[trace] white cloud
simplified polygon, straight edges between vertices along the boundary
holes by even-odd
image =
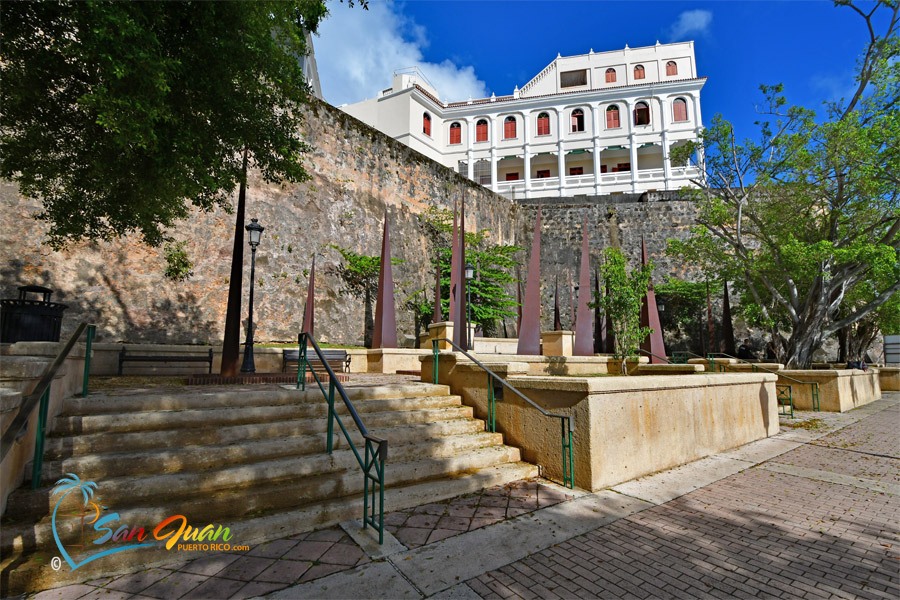
[[[675,23],[668,29],[668,41],[672,42],[683,41],[707,34],[712,21],[712,12],[707,10],[697,9],[682,12]]]
[[[375,97],[380,90],[390,87],[393,70],[417,65],[437,89],[443,101],[454,101],[487,96],[486,84],[476,76],[473,66],[458,66],[448,59],[438,63],[424,62],[422,49],[428,45],[427,32],[421,27],[393,10],[393,4],[377,1],[370,2],[367,12],[359,7],[349,8],[346,3],[329,3],[330,15],[320,24],[318,36],[314,38],[315,53],[323,95],[328,102],[338,105]]]

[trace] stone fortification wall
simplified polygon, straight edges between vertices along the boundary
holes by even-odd
[[[265,184],[256,172],[250,175],[247,197],[247,222],[254,216],[267,228],[257,254],[254,322],[258,341],[293,340],[299,330],[307,289],[307,275],[313,253],[317,253],[316,336],[322,341],[355,345],[363,340],[363,301],[340,295],[340,281],[328,271],[341,260],[332,243],[369,255],[379,255],[385,213],[391,223],[393,257],[406,261],[394,267],[400,333],[412,333],[412,316],[399,307],[411,292],[433,284],[424,237],[418,217],[430,204],[451,207],[454,199],[467,199],[467,228],[488,228],[496,242],[515,242],[519,210],[513,203],[460,176],[327,104],[316,102],[309,107],[304,134],[314,149],[305,160],[312,181],[288,186]],[[82,243],[58,253],[43,245],[45,226],[31,217],[40,209],[39,203],[19,197],[16,186],[0,183],[0,204],[4,217],[0,239],[0,298],[17,297],[17,285],[40,284],[56,290],[53,300],[70,304],[64,319],[64,335],[85,319],[98,323],[98,342],[219,343],[223,334],[235,217],[220,210],[207,214],[197,213],[171,233],[176,240],[185,240],[194,265],[193,276],[180,284],[165,279],[163,250],[146,247],[133,237],[110,243]],[[250,251],[245,248],[242,319],[246,319],[246,292],[249,281]]]

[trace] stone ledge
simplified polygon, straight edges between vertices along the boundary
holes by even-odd
[[[509,379],[510,384],[518,388],[548,390],[594,394],[651,391],[663,389],[678,389],[719,386],[741,385],[747,383],[777,382],[777,375],[764,373],[732,374],[699,374],[693,375],[680,375],[676,377],[661,375],[635,376],[573,377],[516,376]]]

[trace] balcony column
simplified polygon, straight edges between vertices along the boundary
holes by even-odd
[[[475,132],[475,123],[473,118],[467,118],[466,122],[467,126],[466,130],[467,132],[467,176],[470,180],[474,180],[474,161],[473,148]]]
[[[496,145],[497,141],[497,133],[495,125],[496,120],[492,115],[489,119],[490,134],[490,142],[491,146],[490,151],[491,175],[491,189],[497,193],[497,149]]]
[[[695,124],[695,133],[699,141],[699,139],[703,130],[699,95],[695,94],[691,96],[693,103],[693,114],[688,117],[692,116]],[[701,144],[697,149],[697,160],[701,173],[702,178],[705,172],[705,151]]]
[[[638,162],[637,147],[635,137],[634,110],[635,103],[630,100],[626,100],[628,128],[630,159],[630,168],[632,192],[637,193],[637,176]]]
[[[530,115],[526,114],[523,117],[523,142],[524,184],[524,192],[525,198],[531,198],[531,178],[530,153],[531,121]]]
[[[557,110],[558,122],[558,152],[559,194],[560,198],[565,196],[565,189],[566,185],[565,180],[565,156],[563,140],[563,133],[566,131],[565,124],[564,114],[562,110]]]
[[[595,183],[594,188],[595,194],[601,195],[601,160],[600,138],[600,110],[599,105],[592,105],[592,115],[593,151],[593,162]]]
[[[669,104],[667,100],[663,98],[659,98],[661,110],[661,118],[662,132],[661,130],[662,142],[663,166],[665,182],[665,189],[668,190],[672,189],[671,172],[671,165],[669,157],[669,140],[668,136],[669,122]]]

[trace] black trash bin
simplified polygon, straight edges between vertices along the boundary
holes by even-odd
[[[65,304],[49,302],[53,291],[45,287],[33,285],[19,287],[19,299],[0,299],[0,343],[15,343],[21,341],[47,341],[58,342],[60,338],[61,325],[63,312],[69,307]],[[43,294],[43,300],[34,300],[25,298],[28,293]]]

